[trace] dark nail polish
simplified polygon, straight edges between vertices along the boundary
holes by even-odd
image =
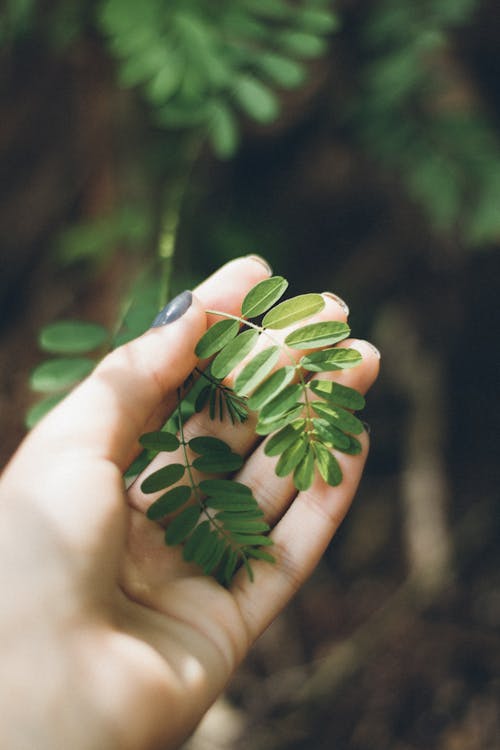
[[[151,325],[151,327],[160,327],[176,321],[188,310],[192,303],[192,292],[188,290],[179,294],[166,305],[158,314]]]

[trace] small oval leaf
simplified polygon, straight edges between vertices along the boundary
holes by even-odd
[[[259,421],[256,426],[255,430],[257,435],[267,435],[280,429],[284,426],[294,421],[302,415],[303,411],[303,404],[300,405],[284,414],[280,417],[266,421]]]
[[[299,322],[308,318],[320,311],[325,307],[325,300],[320,294],[312,293],[300,295],[281,303],[267,313],[262,322],[263,328],[276,329],[282,329],[294,323]]]
[[[253,410],[257,410],[261,408],[289,384],[293,379],[295,372],[295,368],[291,366],[287,366],[279,369],[260,385],[248,400],[248,407]]]
[[[305,425],[305,420],[301,419],[285,426],[270,438],[266,443],[264,450],[265,454],[270,457],[279,455],[298,439],[298,437],[304,429]]]
[[[180,444],[178,438],[172,433],[164,431],[159,431],[155,432],[144,433],[139,439],[140,444],[146,449],[153,450],[160,452],[165,451],[169,452],[174,451],[178,448]]]
[[[194,529],[200,516],[201,509],[198,505],[188,507],[172,520],[167,529],[165,535],[165,540],[168,545],[176,545],[183,541]]]
[[[346,323],[335,321],[326,321],[307,325],[290,333],[285,339],[285,344],[294,349],[310,349],[332,345],[346,338],[350,333],[350,328]]]
[[[235,500],[252,497],[251,490],[245,485],[236,481],[220,479],[213,479],[209,480],[203,480],[199,483],[199,487],[202,492],[209,497],[223,497],[227,498],[229,502],[234,499]]]
[[[181,479],[185,471],[185,466],[181,464],[171,464],[164,467],[150,475],[141,483],[141,491],[146,494],[157,492],[173,484]]]
[[[83,321],[65,320],[46,325],[39,333],[39,345],[43,350],[57,354],[77,354],[89,352],[102,345],[108,339],[109,333],[103,326]]]
[[[260,412],[259,419],[262,421],[266,421],[280,417],[284,413],[298,405],[298,400],[302,394],[303,388],[301,384],[290,384],[284,388],[281,392],[263,406]]]
[[[217,438],[210,436],[200,436],[191,439],[188,443],[189,447],[196,453],[201,454],[207,454],[221,452],[226,453],[231,451],[231,447],[223,441]]]
[[[200,472],[211,473],[220,473],[237,471],[243,465],[243,458],[236,453],[217,451],[213,453],[200,456],[194,460],[192,465]]]
[[[281,298],[288,286],[288,281],[280,276],[274,276],[260,282],[250,290],[244,299],[242,305],[242,315],[247,318],[252,318],[260,315],[265,312]]]
[[[280,354],[280,348],[277,346],[271,346],[258,353],[243,369],[237,377],[235,382],[234,389],[239,395],[246,396],[258,386],[269,374],[278,361]]]
[[[311,402],[312,409],[320,416],[325,418],[332,424],[342,430],[354,434],[361,434],[364,428],[362,422],[351,413],[340,407],[336,408],[328,404],[320,402]]]
[[[300,361],[300,366],[306,370],[311,372],[328,371],[334,371],[351,368],[361,363],[362,359],[362,355],[355,349],[341,348],[314,352],[303,357]]]
[[[217,322],[208,329],[198,342],[195,348],[195,354],[200,358],[207,358],[219,351],[227,344],[235,338],[239,330],[239,322],[229,319],[225,319]]]
[[[299,491],[305,491],[309,489],[314,479],[314,453],[311,447],[309,447],[305,455],[295,469],[293,477],[295,486]]]
[[[30,384],[33,390],[41,392],[52,392],[67,389],[79,382],[89,374],[94,369],[95,362],[87,358],[59,358],[44,362],[35,368],[31,374],[30,380]]]
[[[304,457],[308,449],[308,443],[304,438],[300,437],[297,441],[288,447],[282,454],[275,468],[276,475],[280,477],[284,477],[294,470]]]
[[[245,330],[223,348],[215,358],[211,366],[211,371],[214,377],[221,379],[225,378],[244,358],[253,348],[258,338],[259,334],[255,329]]]
[[[181,485],[170,490],[151,505],[146,512],[147,517],[151,520],[158,520],[182,507],[191,497],[191,488],[185,485]]]
[[[326,483],[331,486],[336,486],[340,484],[342,480],[342,473],[339,464],[328,448],[327,448],[320,443],[315,443],[314,447],[317,467],[321,476]]]
[[[357,410],[363,409],[365,405],[365,399],[359,392],[352,388],[327,380],[312,380],[309,385],[312,392],[326,400],[348,409]]]

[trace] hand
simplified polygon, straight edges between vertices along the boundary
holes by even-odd
[[[357,456],[338,455],[345,479],[334,489],[317,477],[309,491],[296,494],[290,477],[281,480],[272,471],[276,460],[266,457],[256,440],[252,420],[235,428],[197,414],[186,423],[186,437],[199,433],[218,435],[247,458],[238,478],[252,488],[273,530],[275,564],[252,561],[256,582],[250,583],[242,569],[228,591],[183,560],[179,549],[164,546],[163,529],[145,518],[144,510],[156,498],[140,493],[141,480],[168,460],[161,453],[126,493],[122,474],[139,450],[138,438],[143,432],[158,429],[175,405],[175,393],[196,364],[194,346],[208,325],[204,309],[213,308],[236,314],[247,291],[268,274],[263,264],[252,256],[228,263],[196,289],[190,306],[178,320],[154,329],[108,355],[88,378],[29,434],[6,469],[0,487],[0,587],[3,602],[0,620],[0,740],[11,750],[48,750],[173,748],[186,738],[221,691],[251,645],[311,573],[347,511],[358,484],[367,453],[368,437],[362,434],[363,453]],[[366,392],[378,373],[378,355],[367,341],[342,342],[362,352],[362,365],[338,374],[337,380]],[[334,298],[326,296],[326,307],[315,319],[345,320],[346,313]]]

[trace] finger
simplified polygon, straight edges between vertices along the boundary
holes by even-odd
[[[368,450],[368,436],[364,432],[360,439],[363,446],[363,452],[358,456],[338,455],[344,479],[338,487],[329,487],[317,475],[310,490],[299,493],[291,506],[271,534],[274,545],[270,549],[277,561],[273,564],[258,560],[252,562],[254,582],[250,582],[244,570],[240,570],[234,580],[231,589],[246,625],[251,642],[257,638],[276,616],[313,571],[348,510],[359,483]]]
[[[228,421],[212,420],[206,410],[193,415],[184,426],[184,434],[187,441],[197,435],[209,435],[225,441],[233,450],[241,455],[246,455],[259,439],[255,432],[256,416],[251,414],[246,422],[234,425]],[[149,475],[163,467],[167,463],[183,461],[182,451],[168,455],[158,454],[142,473],[137,478],[134,483],[129,489],[129,499],[134,508],[145,511],[161,493],[154,495],[144,495],[141,490],[141,484]],[[325,320],[335,320],[345,322],[346,318],[346,309],[333,298],[329,296],[325,298],[325,307],[322,311],[312,318],[310,322],[317,322]],[[298,360],[308,351],[284,348],[274,369]],[[299,323],[279,331],[273,332],[273,339],[281,345],[289,333],[304,324]],[[260,337],[258,344],[249,356],[254,356],[259,349],[270,345],[269,338],[265,334]],[[236,370],[225,380],[230,384],[234,381]],[[196,480],[202,479],[204,475],[199,475],[195,472]],[[191,459],[191,454],[188,448],[188,455]]]
[[[283,477],[276,476],[275,468],[280,457],[270,457],[265,454],[265,442],[259,445],[248,459],[242,469],[235,478],[249,487],[264,513],[266,520],[270,525],[274,525],[283,514],[297,493],[293,481],[293,473]],[[350,339],[343,341],[340,346],[353,348],[360,352],[363,358],[361,364],[354,368],[332,373],[318,373],[322,378],[334,381],[355,389],[361,393],[365,394],[376,380],[379,370],[380,356],[377,350],[367,341]]]

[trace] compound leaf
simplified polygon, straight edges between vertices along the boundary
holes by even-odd
[[[244,358],[253,348],[259,335],[257,330],[251,329],[243,332],[227,344],[224,347],[215,358],[211,366],[211,372],[217,379],[222,379],[228,375]]]
[[[188,501],[191,496],[191,488],[186,485],[181,485],[170,490],[151,505],[148,509],[146,515],[151,520],[158,520],[164,517],[164,516],[177,510]]]
[[[332,345],[346,338],[350,332],[350,328],[346,323],[335,321],[325,321],[307,325],[290,333],[285,339],[285,344],[294,349],[304,349],[315,348]]]
[[[243,369],[236,378],[234,389],[238,394],[245,396],[257,387],[269,374],[279,359],[281,349],[277,346],[271,346],[258,353]]]
[[[210,523],[208,520],[200,523],[194,530],[185,543],[183,550],[183,558],[187,561],[193,561],[199,555],[204,553],[207,547],[212,547],[212,539],[210,531]]]
[[[157,492],[175,483],[181,479],[185,472],[185,466],[181,464],[170,464],[158,470],[147,477],[141,484],[141,491],[146,494]]]
[[[169,452],[174,451],[181,445],[176,435],[172,433],[164,431],[157,431],[143,434],[139,439],[140,444],[146,449],[153,450],[160,452],[165,451]]]
[[[239,330],[239,322],[229,319],[225,319],[217,322],[208,329],[198,342],[195,348],[195,354],[200,358],[207,358],[219,351],[227,344],[235,338]]]
[[[300,295],[281,303],[267,313],[263,319],[262,324],[265,328],[274,329],[281,329],[299,321],[307,319],[324,308],[325,304],[324,298],[320,294],[312,293]]]
[[[195,527],[201,514],[201,508],[197,505],[186,508],[172,520],[165,533],[165,540],[168,545],[176,545],[183,541],[191,532]]]
[[[242,315],[247,318],[253,318],[264,313],[281,298],[288,286],[288,281],[280,276],[274,276],[260,282],[250,290],[244,299],[242,305]]]

